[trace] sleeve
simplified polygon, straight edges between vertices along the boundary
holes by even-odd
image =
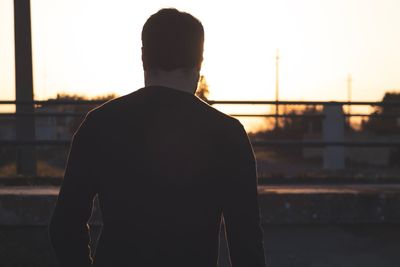
[[[89,245],[90,240],[89,229],[87,222],[91,215],[93,200],[96,193],[95,187],[93,183],[93,171],[95,164],[96,146],[93,136],[95,130],[88,115],[80,126],[73,139],[69,154],[63,181],[49,227],[49,231],[50,239],[60,266],[88,267],[92,265],[91,251]]]
[[[222,210],[225,223],[226,234],[228,242],[230,256],[232,267],[266,267],[263,240],[263,232],[261,227],[257,188],[257,177],[256,164],[253,151],[247,135],[242,125],[240,125],[234,133],[227,149],[230,153],[227,158],[229,159],[228,166],[229,178],[228,176],[224,191],[226,192],[223,198],[223,205]]]

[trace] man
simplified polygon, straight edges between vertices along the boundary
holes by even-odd
[[[103,228],[93,262],[93,266],[140,266],[208,267],[217,266],[220,228],[222,215],[225,223],[232,267],[258,267],[265,266],[263,243],[257,196],[256,167],[252,149],[242,125],[235,119],[217,111],[194,96],[203,57],[204,30],[200,22],[189,14],[173,9],[162,9],[147,20],[142,31],[142,56],[145,79],[145,87],[128,95],[113,100],[90,112],[74,136],[62,186],[50,225],[50,238],[61,266],[92,266],[87,223],[90,216],[94,195],[98,195],[103,218]]]

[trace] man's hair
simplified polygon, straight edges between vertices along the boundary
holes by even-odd
[[[142,33],[143,64],[144,70],[162,70],[169,71],[180,68],[187,69],[200,68],[203,58],[204,30],[200,21],[188,13],[178,11],[177,9],[161,9],[150,17],[143,26]]]

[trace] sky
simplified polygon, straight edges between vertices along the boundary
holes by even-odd
[[[210,85],[210,99],[241,100],[275,100],[275,56],[278,48],[280,56],[280,100],[347,100],[347,76],[352,75],[352,100],[369,100],[376,101],[381,99],[386,91],[400,90],[400,0],[259,0],[235,1],[154,0],[144,1],[118,0],[31,0],[34,80],[35,99],[46,99],[62,92],[81,94],[92,96],[111,93],[122,95],[133,91],[143,86],[140,34],[144,21],[162,7],[174,7],[192,14],[202,21],[205,29],[205,47],[202,71]],[[14,99],[15,89],[13,37],[13,0],[0,0],[0,99]]]

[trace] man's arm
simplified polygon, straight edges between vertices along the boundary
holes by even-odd
[[[63,182],[61,187],[56,206],[53,213],[49,227],[50,238],[57,258],[61,267],[67,266],[82,267],[91,266],[92,262],[89,244],[90,239],[87,222],[91,214],[93,199],[96,193],[95,186],[91,183],[93,172],[95,151],[94,131],[93,126],[87,116],[75,134],[73,138]]]
[[[227,183],[225,187],[226,196],[223,196],[223,213],[229,248],[232,267],[266,267],[263,243],[263,234],[260,222],[260,215],[258,202],[257,185],[257,175],[255,159],[251,145],[243,127],[239,122],[233,134],[228,150],[230,152],[228,165],[230,177],[227,177]]]

